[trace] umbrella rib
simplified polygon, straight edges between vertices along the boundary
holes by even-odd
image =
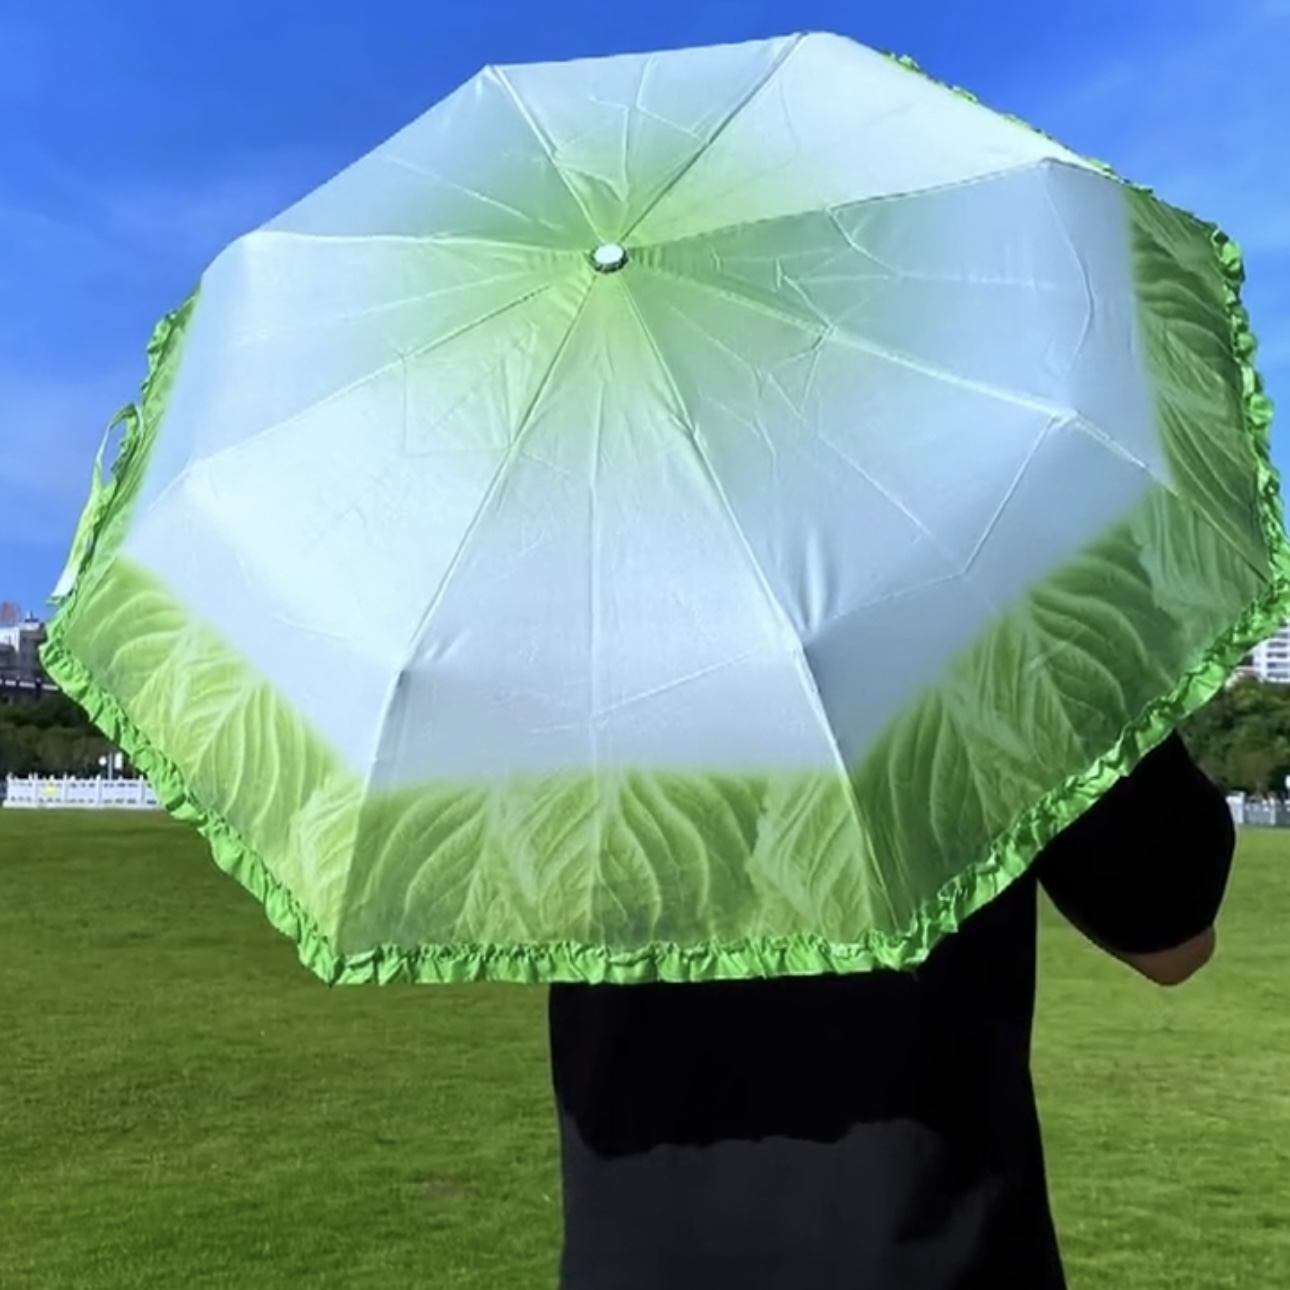
[[[975,381],[905,353],[875,344],[855,332],[821,318],[811,318],[770,304],[732,288],[680,273],[654,262],[644,262],[641,267],[651,272],[680,281],[746,309],[756,310],[764,315],[813,334],[826,343],[834,341],[873,357],[953,386],[988,396],[1009,404],[1053,416],[1070,417],[1075,410],[999,387],[989,382]]]
[[[1213,533],[1245,565],[1260,577],[1265,577],[1265,570],[1251,559],[1249,553],[1215,522],[1210,514],[1189,496],[1179,491],[1174,483],[1161,481],[1164,488],[1179,505],[1192,513],[1194,517]]]
[[[632,293],[629,289],[624,293],[657,366],[668,387],[692,448],[702,468],[709,486],[743,552],[754,577],[771,612],[787,635],[796,643],[793,653],[798,673],[809,703],[824,736],[840,780],[850,788],[851,778],[831,727],[821,693],[803,644],[783,608],[776,598],[711,461],[703,448],[694,418]],[[867,833],[852,791],[848,791],[847,800],[860,836]]]
[[[298,422],[317,410],[362,388],[380,376],[409,362],[425,356],[549,291],[552,285],[548,283],[504,304],[436,339],[407,353],[403,353],[364,374],[356,380],[315,400],[304,408],[265,427],[244,439],[228,445],[199,460],[207,465]],[[153,503],[154,508],[189,477],[196,462],[191,460],[158,494]]]
[[[360,309],[316,315],[299,324],[243,336],[232,343],[233,348],[249,348],[268,341],[274,341],[337,324],[376,317],[409,306],[440,299],[477,288],[477,283],[463,283],[452,287],[386,300]],[[530,271],[508,275],[522,282],[531,282],[534,274]],[[498,278],[491,280],[495,283],[505,280]]]
[[[777,56],[765,73],[739,100],[717,124],[708,137],[692,155],[646,204],[644,208],[620,237],[626,241],[650,215],[656,211],[690,173],[702,158],[724,134],[734,121],[766,88],[800,46],[803,37],[797,34]]]
[[[427,606],[414,628],[405,651],[404,659],[396,673],[395,686],[410,665],[432,618],[442,603],[464,557],[466,551],[482,519],[516,459],[531,427],[537,408],[548,389],[583,315],[595,284],[589,281],[554,352],[516,424],[510,446],[495,470]]]
[[[437,172],[426,169],[399,157],[388,156],[384,159],[389,163],[433,182],[441,183],[446,187],[513,217],[524,224],[539,222],[548,233],[559,234],[559,229],[544,221],[536,221],[532,214],[480,191],[459,183]],[[552,246],[548,243],[526,239],[507,240],[476,237],[472,239],[452,235],[444,241],[454,240],[463,242],[471,239],[483,245],[551,252]],[[539,135],[539,141],[547,148],[545,140]],[[566,182],[564,186],[577,200]],[[536,125],[530,121],[530,127],[536,131]],[[548,149],[554,168],[554,158]]]
[[[808,215],[822,215],[835,218],[840,214],[865,207],[930,197],[1027,173],[1031,170],[1055,166],[1079,169],[1075,164],[1064,159],[1044,157],[1032,162],[1005,165],[997,169],[954,180],[930,183],[925,186],[877,193],[864,197],[825,204],[812,203],[801,208],[785,210],[752,218],[734,220],[679,237],[666,238],[646,244],[650,249],[678,248],[700,244],[704,241],[744,230],[762,228],[783,221],[797,221]],[[758,178],[763,181],[770,179],[776,171],[764,171]]]
[[[338,245],[384,243],[399,245],[432,245],[448,247],[458,246],[511,251],[517,250],[561,254],[552,247],[529,241],[455,233],[404,234],[398,233],[357,233],[353,234],[309,232],[288,228],[276,228],[271,226],[256,230],[244,237],[257,239],[270,238]]]
[[[593,284],[588,284],[551,359],[517,423],[510,449],[499,463],[475,511],[465,529],[438,585],[412,633],[401,662],[394,672],[379,709],[377,725],[377,744],[379,748],[404,679],[432,617],[442,602],[464,556],[465,551],[498,489],[515,459],[538,406],[568,346],[589,299]],[[375,758],[365,778],[365,793],[369,795],[377,764]]]
[[[583,200],[556,159],[554,144],[528,108],[502,69],[490,66],[488,73],[499,83],[546,156],[548,161],[571,199],[581,214],[589,232],[595,237],[599,234]]]
[[[1050,423],[1031,446],[998,505],[973,548],[960,572],[960,576],[971,572],[978,562],[983,551],[1000,524],[1007,510],[1019,492],[1027,474],[1030,470],[1041,447],[1056,423]]]
[[[485,205],[524,222],[531,222],[532,216],[502,200],[462,184],[439,173],[392,154],[385,154],[382,158],[386,163],[434,183],[441,184],[450,190],[479,201]]]

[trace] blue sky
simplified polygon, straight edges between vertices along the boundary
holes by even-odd
[[[1272,393],[1290,407],[1290,176],[1285,139],[1290,130],[1290,0],[1029,0],[898,0],[659,0],[617,7],[585,0],[439,0],[192,0],[5,0],[0,19],[0,596],[39,611],[58,573],[85,492],[90,460],[105,421],[138,388],[146,339],[155,319],[182,299],[223,243],[258,224],[419,114],[485,63],[542,60],[726,41],[806,30],[831,30],[918,58],[934,75],[965,87],[1228,229],[1245,247],[1250,276],[1247,299],[1263,344],[1260,363]],[[1278,460],[1290,463],[1290,438],[1278,433]]]

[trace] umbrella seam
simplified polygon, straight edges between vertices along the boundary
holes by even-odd
[[[848,806],[862,842],[868,835],[860,815],[845,760],[838,745],[805,647],[786,612],[771,590],[765,574],[732,507],[713,466],[699,440],[696,422],[629,288],[626,293],[628,302],[657,365],[670,390],[695,453],[702,465],[708,483],[742,549],[764,598],[773,615],[790,634],[794,642],[793,652],[808,701],[822,729],[836,770],[842,781]]]
[[[910,355],[876,345],[849,329],[774,307],[740,291],[684,274],[651,260],[641,266],[649,271],[684,283],[812,334],[825,343],[833,341],[876,358],[946,384],[990,397],[1004,403],[1066,420],[1079,416],[1078,409],[1063,406],[1041,399],[1028,397],[988,383],[971,381],[948,370],[922,362]]]
[[[431,619],[443,600],[460,565],[466,549],[514,461],[536,409],[567,347],[590,296],[590,283],[582,295],[549,365],[538,382],[516,426],[512,443],[498,465],[439,582],[416,626],[382,701],[376,729],[377,754],[363,779],[365,799],[371,796],[372,781],[379,763],[379,751],[387,723],[395,701]],[[342,940],[343,922],[336,928],[336,941]],[[347,887],[353,876],[352,870],[347,877]]]
[[[1038,170],[1059,167],[1078,172],[1089,172],[1111,182],[1126,185],[1126,181],[1107,173],[1095,164],[1078,157],[1073,161],[1065,157],[1048,156],[1029,161],[1010,164],[963,178],[830,203],[814,203],[805,207],[718,225],[679,237],[671,237],[638,245],[638,249],[679,248],[745,229],[758,229],[782,221],[799,220],[805,216],[817,214],[833,216],[859,208],[934,196]],[[765,172],[765,178],[774,172]]]
[[[564,188],[582,216],[589,233],[594,237],[598,237],[600,233],[579,193],[575,189],[556,158],[554,144],[525,104],[503,69],[494,66],[488,69],[489,74],[500,84],[516,111],[532,134]]]
[[[759,81],[752,86],[717,125],[691,156],[646,204],[644,208],[624,232],[622,236],[628,238],[669,198],[699,162],[725,133],[732,124],[771,83],[801,46],[803,36],[798,34],[780,53]]]
[[[513,465],[529,429],[539,403],[548,389],[588,303],[594,283],[588,283],[552,357],[516,424],[512,442],[489,482],[488,486],[449,563],[430,602],[413,631],[399,670],[404,671],[408,667],[430,621],[443,599],[460,565],[466,549],[477,529],[481,519]]]
[[[308,405],[238,441],[224,446],[196,461],[191,461],[168,482],[151,501],[149,510],[155,509],[169,494],[186,481],[197,464],[209,465],[232,453],[240,451],[248,445],[294,425],[318,410],[361,389],[377,378],[450,344],[506,314],[520,308],[550,292],[555,284],[550,281],[435,340],[405,353],[401,353],[346,385],[332,391]]]
[[[231,350],[246,349],[268,342],[278,342],[286,338],[307,334],[332,325],[369,319],[400,309],[443,299],[477,286],[477,281],[440,289],[383,300],[379,303],[344,312],[316,314],[304,323],[241,336],[230,344]],[[517,286],[522,282],[531,284],[534,274],[532,266],[525,270],[492,278],[491,283],[501,283],[513,278]],[[517,304],[533,297],[534,292],[530,291],[516,299]],[[547,288],[538,288],[538,294]]]

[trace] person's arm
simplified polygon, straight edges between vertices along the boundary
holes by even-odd
[[[1087,939],[1156,984],[1167,988],[1183,984],[1208,964],[1213,957],[1217,946],[1216,929],[1212,923],[1205,930],[1172,948],[1158,951],[1133,953],[1116,949],[1102,942],[1094,935],[1076,923]]]
[[[1224,896],[1235,847],[1235,827],[1225,797],[1193,762],[1180,737],[1173,735],[1145,757],[1136,769],[1051,844],[1036,863],[1039,880],[1063,915],[1097,946],[1159,985],[1172,987],[1189,979],[1212,959],[1216,946],[1215,920]]]
[[[1173,949],[1149,954],[1122,954],[1116,955],[1140,973],[1161,986],[1176,986],[1188,980],[1209,963],[1215,952],[1217,943],[1216,928],[1212,925],[1203,932]]]

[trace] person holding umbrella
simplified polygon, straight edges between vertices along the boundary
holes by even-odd
[[[851,40],[815,33],[739,45],[485,70],[404,130],[222,254],[152,339],[147,380],[110,478],[97,465],[43,656],[53,679],[85,708],[328,983],[505,981],[547,984],[565,1169],[567,1290],[716,1286],[927,1290],[1060,1285],[1028,1067],[1036,894],[1042,887],[1091,938],[1162,983],[1182,979],[1205,957],[1231,851],[1231,822],[1173,733],[1290,612],[1290,560],[1236,246],[1220,232],[1023,125]]]
[[[1233,854],[1234,826],[1224,797],[1194,764],[1180,738],[1172,735],[1042,854],[1030,875],[970,919],[915,971],[692,985],[607,986],[555,985],[550,991],[550,1042],[561,1139],[565,1221],[561,1290],[935,1290],[1062,1290],[1066,1286],[1047,1197],[1044,1158],[1030,1069],[1037,893],[1041,890],[1098,946],[1160,986],[1177,986],[1206,965],[1215,948],[1214,926]]]

